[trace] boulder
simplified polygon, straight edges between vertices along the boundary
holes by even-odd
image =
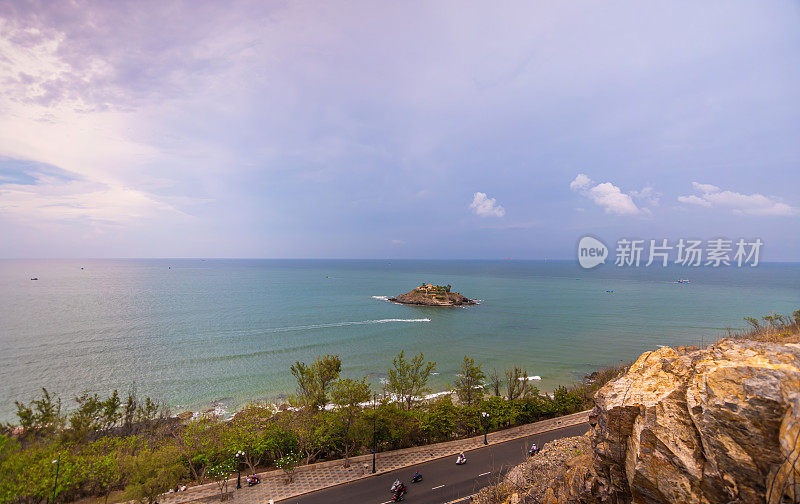
[[[723,340],[710,348],[664,348],[643,354],[624,376],[610,382],[597,393],[591,418],[594,458],[591,468],[583,471],[585,479],[579,497],[572,492],[556,502],[699,503],[779,503],[782,497],[794,499],[792,484],[800,479],[800,463],[794,464],[800,454],[800,349],[798,345],[755,342],[746,340]]]

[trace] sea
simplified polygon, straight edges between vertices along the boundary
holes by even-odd
[[[742,317],[775,313],[788,314],[800,308],[800,263],[763,263],[755,267],[691,268],[679,267],[619,268],[610,263],[585,271],[574,261],[384,260],[311,260],[134,259],[128,260],[0,260],[0,422],[15,421],[15,401],[32,401],[43,387],[60,395],[67,410],[74,406],[74,396],[86,391],[105,396],[117,388],[122,394],[132,389],[167,404],[173,412],[215,410],[228,415],[251,400],[277,402],[296,389],[289,367],[296,361],[310,362],[319,355],[339,354],[344,377],[367,377],[379,392],[393,358],[401,349],[438,363],[430,384],[432,392],[448,390],[465,355],[474,358],[487,372],[517,365],[524,368],[543,392],[574,381],[600,367],[633,360],[643,352],[663,346],[706,344],[746,325]],[[424,283],[448,285],[465,296],[480,300],[476,306],[441,308],[400,305],[386,300]]]

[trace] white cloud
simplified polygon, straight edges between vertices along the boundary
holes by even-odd
[[[709,207],[711,206],[711,203],[708,201],[695,195],[688,195],[686,196],[680,196],[677,198],[679,202]]]
[[[696,191],[707,193],[716,192],[721,191],[719,187],[709,184],[702,184],[695,182],[691,182]]]
[[[656,192],[652,186],[646,186],[640,191],[633,190],[629,192],[632,197],[644,202],[651,206],[658,206],[660,200],[661,194]]]
[[[476,192],[469,208],[472,209],[473,213],[482,217],[503,217],[505,214],[505,210],[501,205],[497,205],[496,198],[487,198],[487,194],[480,192]]]
[[[596,185],[592,186],[593,182],[589,177],[584,174],[578,174],[574,180],[570,183],[570,189],[577,192],[593,201],[597,205],[603,208],[606,213],[620,215],[638,215],[644,213],[649,213],[649,209],[640,209],[634,202],[631,195],[625,193],[618,187],[609,182],[600,183]],[[652,188],[648,187],[635,194],[646,194],[648,198],[657,197],[652,192]]]
[[[676,198],[682,203],[708,207],[716,206],[729,209],[736,214],[784,216],[796,215],[800,213],[800,209],[791,206],[774,197],[768,197],[758,193],[746,194],[725,190],[713,185],[694,182],[692,184],[695,190],[700,195],[684,195]]]
[[[129,225],[146,218],[154,218],[163,212],[186,215],[170,205],[154,200],[144,192],[87,180],[71,180],[35,173],[35,183],[27,184],[10,183],[0,184],[0,213],[21,222],[67,222],[86,221],[93,227],[112,225]]]
[[[574,180],[570,184],[570,189],[575,190],[586,189],[592,182],[588,176],[584,174],[578,174]]]

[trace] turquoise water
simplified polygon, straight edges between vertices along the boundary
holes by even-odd
[[[159,398],[177,410],[210,408],[213,404],[229,410],[251,399],[272,399],[294,388],[288,368],[296,360],[310,361],[323,352],[341,354],[346,376],[369,376],[378,388],[392,357],[401,349],[420,351],[439,364],[433,387],[439,391],[455,379],[455,370],[466,352],[489,368],[520,364],[543,379],[537,385],[544,390],[577,378],[596,367],[628,360],[660,345],[695,344],[721,336],[727,327],[742,328],[742,316],[790,312],[800,307],[800,264],[763,264],[756,268],[703,269],[659,268],[618,269],[608,265],[586,272],[571,262],[493,261],[235,260],[74,260],[52,261],[2,260],[0,264],[0,421],[13,420],[13,400],[32,400],[42,385],[68,399],[84,389],[105,394],[114,388],[127,391],[134,384],[139,392]],[[439,309],[391,304],[379,298],[408,291],[422,282],[451,284],[456,291],[482,301],[478,306]],[[691,285],[674,285],[673,279],[690,277]]]

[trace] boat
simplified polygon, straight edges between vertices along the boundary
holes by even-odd
[[[679,279],[674,282],[674,283],[679,284],[689,284],[690,282],[690,280],[688,279]]]
[[[38,280],[38,277],[33,277],[29,280],[35,281]]]

